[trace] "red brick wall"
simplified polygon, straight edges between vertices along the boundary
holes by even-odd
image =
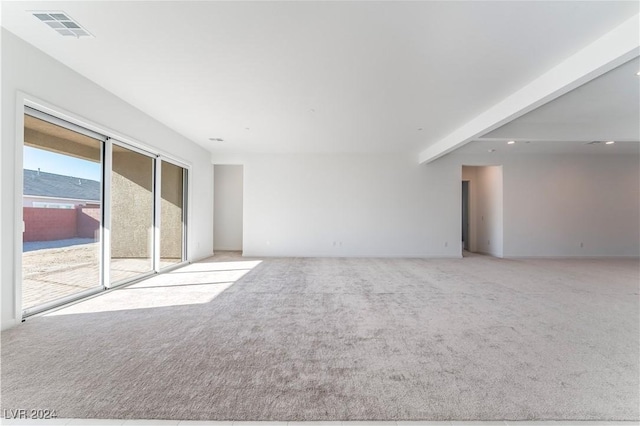
[[[80,206],[76,208],[77,213],[76,224],[76,229],[77,237],[84,238],[94,238],[97,242],[99,239],[99,234],[101,214],[100,207],[82,207]]]
[[[27,242],[32,241],[46,241],[73,238],[77,236],[76,225],[76,209],[60,209],[40,208],[24,207],[23,211],[25,226],[25,231],[23,234],[23,241]]]

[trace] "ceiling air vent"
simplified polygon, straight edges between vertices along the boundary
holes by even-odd
[[[29,13],[60,34],[64,36],[69,36],[78,38],[83,37],[93,37],[93,35],[84,28],[76,21],[71,18],[68,14],[62,11],[30,11]]]

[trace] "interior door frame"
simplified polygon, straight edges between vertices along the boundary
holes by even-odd
[[[462,194],[461,200],[462,230],[462,236],[466,237],[463,241],[462,248],[462,252],[467,251],[471,251],[471,207],[470,203],[471,197],[470,193],[471,191],[471,181],[467,179],[462,179],[462,186],[461,190]],[[466,203],[466,224],[465,221],[465,201]],[[465,197],[465,183],[466,185],[466,200]]]

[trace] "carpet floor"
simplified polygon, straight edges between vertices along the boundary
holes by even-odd
[[[224,254],[28,321],[1,334],[1,409],[50,409],[62,418],[109,418],[246,420],[639,420],[640,399],[640,361],[639,260],[502,260],[478,255],[456,260],[283,258],[256,260]]]

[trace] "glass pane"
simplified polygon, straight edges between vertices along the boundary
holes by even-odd
[[[111,209],[111,282],[116,282],[132,278],[153,271],[153,217],[154,199],[153,190],[154,176],[153,158],[114,144],[112,151]]]
[[[101,186],[101,168],[102,142],[65,128],[25,114],[24,118],[23,185],[23,218],[24,222],[22,263],[23,267],[22,308],[27,309],[68,297],[80,292],[101,287],[100,274]]]
[[[183,223],[184,211],[183,207],[184,199],[184,169],[168,162],[162,161],[161,168],[161,198],[160,243],[160,267],[162,268],[183,261]]]

